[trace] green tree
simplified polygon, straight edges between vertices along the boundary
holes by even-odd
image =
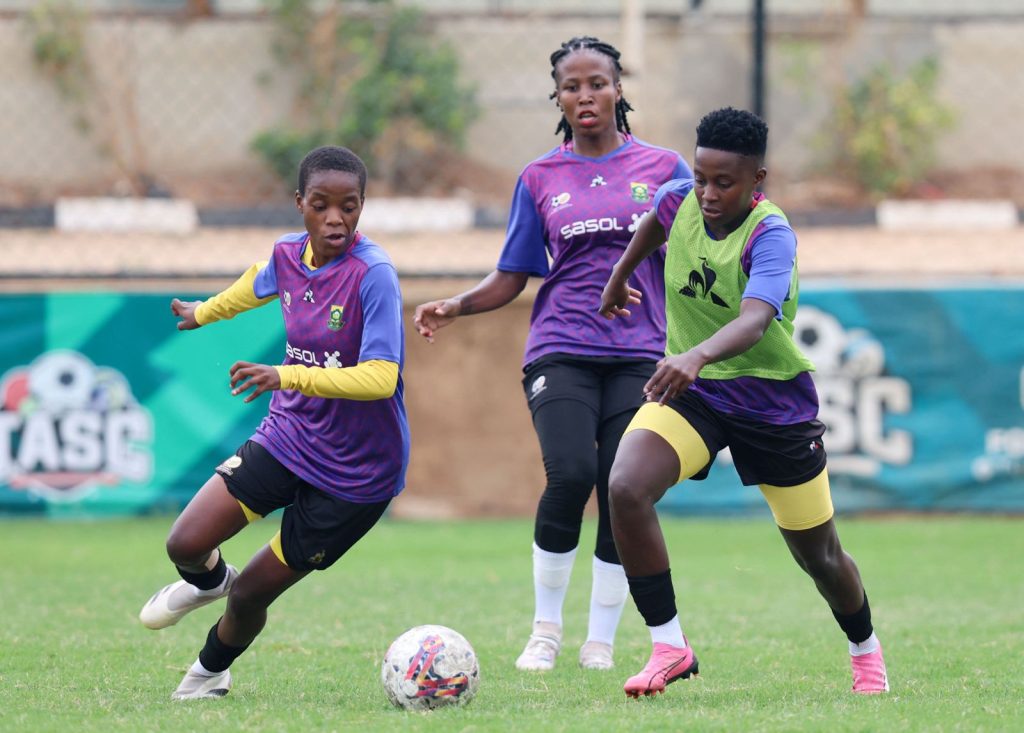
[[[462,147],[468,126],[478,114],[474,90],[459,81],[459,61],[450,45],[433,40],[426,17],[415,8],[398,6],[390,0],[366,3],[331,0],[326,4],[312,0],[266,0],[277,30],[272,50],[276,62],[301,81],[293,122],[259,133],[252,145],[279,177],[290,182],[303,155],[312,147],[325,144],[347,145],[365,159],[375,176],[384,180],[396,191],[415,192],[428,182],[429,172],[447,152]]]
[[[859,185],[876,197],[906,194],[923,179],[935,163],[935,151],[939,137],[955,125],[955,116],[951,108],[937,98],[938,64],[933,57],[918,62],[903,75],[898,75],[885,63],[876,65],[862,78],[842,90],[835,105],[832,129],[834,157],[833,164],[853,177]]]

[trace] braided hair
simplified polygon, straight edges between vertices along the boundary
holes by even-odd
[[[619,82],[622,69],[619,59],[621,54],[615,47],[594,37],[589,36],[574,37],[561,44],[561,48],[551,54],[550,59],[552,67],[551,76],[557,81],[556,73],[558,64],[573,52],[584,50],[592,50],[607,56],[612,60],[613,64],[615,82]],[[616,127],[621,132],[632,133],[627,118],[627,112],[634,109],[621,95],[615,106]],[[573,138],[573,131],[571,126],[563,113],[554,134],[563,133],[563,143],[569,143]],[[558,94],[557,88],[548,98],[556,99]]]

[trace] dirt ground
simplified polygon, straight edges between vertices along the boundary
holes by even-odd
[[[0,229],[0,287],[6,290],[45,287],[31,281],[41,278],[52,285],[64,278],[113,278],[122,280],[121,288],[149,287],[132,281],[132,276],[177,278],[224,276],[240,272],[258,259],[266,259],[279,230],[210,228],[188,236],[124,234],[103,236],[87,233],[68,234],[38,229]],[[844,228],[809,227],[798,231],[801,277],[869,277],[901,281],[929,277],[1024,277],[1024,228],[987,232],[887,232],[868,227]],[[495,228],[452,233],[392,234],[373,236],[389,253],[403,277],[413,278],[443,274],[475,274],[491,271],[503,244],[503,231]]]
[[[534,288],[498,312],[466,319],[441,332],[434,344],[428,344],[412,331],[411,312],[419,302],[460,292],[493,267],[504,239],[501,230],[484,230],[452,234],[379,236],[400,271],[406,305],[407,357],[404,375],[413,446],[407,489],[394,506],[395,515],[411,517],[530,516],[545,482],[540,457],[522,390],[520,366]],[[109,290],[167,292],[219,290],[253,262],[267,257],[277,231],[216,229],[185,237],[141,235],[98,236],[33,230],[0,230],[0,291]],[[833,278],[913,285],[936,280],[958,283],[983,278],[1024,279],[1024,228],[1005,232],[904,234],[888,233],[869,228],[843,229],[807,228],[800,232],[800,271],[805,280]]]

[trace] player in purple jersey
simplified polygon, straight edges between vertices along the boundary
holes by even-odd
[[[642,401],[642,389],[665,350],[665,318],[661,255],[656,255],[636,271],[648,297],[624,331],[612,327],[592,308],[638,221],[663,183],[691,172],[678,153],[643,143],[631,136],[620,80],[619,51],[593,37],[568,40],[551,57],[554,98],[562,114],[556,133],[563,133],[564,143],[524,168],[514,193],[505,245],[495,271],[467,293],[421,305],[415,311],[415,326],[428,340],[458,317],[493,310],[508,304],[522,291],[531,275],[544,278],[534,304],[524,362],[523,385],[543,455],[547,483],[537,509],[533,547],[535,610],[531,635],[515,666],[525,670],[551,670],[562,645],[562,609],[580,537],[584,508],[596,484],[599,512],[588,633],[578,658],[584,669],[612,668],[614,638],[628,590],[610,528],[607,496],[608,474],[621,434]]]
[[[366,169],[359,157],[345,148],[325,147],[312,150],[301,162],[295,199],[307,231],[279,238],[269,261],[256,264],[228,289],[204,302],[171,301],[179,330],[191,330],[279,299],[286,330],[285,361],[277,366],[238,361],[230,369],[231,392],[249,402],[264,392],[272,392],[268,414],[251,439],[220,465],[175,521],[165,546],[182,579],[163,588],[140,611],[140,621],[152,630],[171,626],[192,610],[227,596],[226,610],[209,632],[204,646],[172,697],[186,699],[224,696],[232,686],[229,667],[263,629],[270,603],[311,571],[329,568],[374,526],[402,487],[410,449],[401,375],[404,354],[401,300],[396,270],[383,250],[356,230],[365,199]],[[280,530],[240,571],[226,564],[219,545],[253,521],[283,507]]]
[[[625,693],[634,697],[662,692],[669,683],[698,673],[697,660],[682,631],[677,612],[667,550],[654,506],[670,487],[684,480],[703,478],[719,450],[728,446],[743,484],[759,486],[794,559],[812,579],[848,639],[854,692],[871,694],[889,691],[881,647],[873,629],[870,609],[857,566],[841,545],[834,522],[817,397],[809,372],[813,367],[791,339],[799,292],[796,268],[796,239],[781,210],[754,190],[764,181],[767,126],[754,114],[727,108],[707,114],[698,125],[693,181],[673,181],[660,191],[653,216],[645,217],[609,280],[600,303],[600,312],[610,319],[626,315],[641,295],[628,284],[637,266],[668,238],[666,265],[668,349],[645,389],[648,399],[626,431],[611,472],[610,493],[614,533],[633,598],[650,631],[654,650],[645,668],[625,682]]]

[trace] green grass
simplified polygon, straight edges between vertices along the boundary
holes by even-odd
[[[266,630],[233,668],[235,687],[225,699],[172,703],[169,697],[220,612],[218,606],[201,609],[170,629],[151,633],[136,621],[137,610],[152,592],[175,577],[162,552],[170,518],[76,524],[20,521],[0,522],[0,731],[509,731],[1024,731],[1024,523],[1003,519],[963,518],[840,521],[840,533],[866,579],[879,635],[885,644],[892,694],[867,699],[851,694],[845,639],[808,580],[797,570],[770,521],[665,520],[681,617],[702,663],[699,680],[674,684],[664,696],[636,701],[625,699],[620,684],[646,661],[649,639],[633,604],[628,603],[616,645],[617,670],[583,673],[576,664],[576,650],[585,637],[591,563],[580,557],[567,601],[565,651],[555,672],[544,675],[518,673],[512,665],[529,629],[532,612],[531,523],[524,521],[441,523],[384,522],[333,569],[309,577],[274,604]],[[392,709],[379,688],[379,664],[388,642],[408,627],[426,623],[448,624],[472,640],[482,664],[479,696],[466,707],[418,714]],[[225,545],[227,559],[241,565],[276,529],[272,521],[251,528]],[[593,541],[593,525],[586,526],[584,547]]]

